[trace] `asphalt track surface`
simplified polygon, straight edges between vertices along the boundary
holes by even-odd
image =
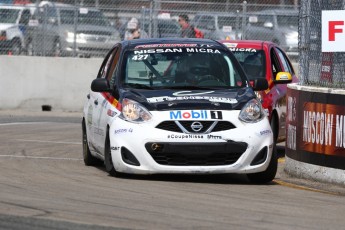
[[[250,184],[245,177],[240,175],[184,176],[159,175],[153,176],[129,176],[122,178],[111,177],[105,171],[103,166],[95,167],[86,167],[82,160],[80,113],[0,111],[0,229],[27,230],[39,229],[199,229],[345,229],[345,187],[309,181],[290,177],[284,173],[284,158],[280,158],[278,174],[272,183],[265,185]],[[285,149],[279,148],[280,153]]]

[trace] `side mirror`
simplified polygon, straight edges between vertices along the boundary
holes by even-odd
[[[95,92],[111,92],[112,90],[109,85],[109,83],[107,79],[103,78],[96,78],[98,79],[94,79],[91,84],[91,90]]]
[[[254,80],[253,83],[253,89],[254,91],[258,91],[267,90],[269,86],[268,85],[268,81],[264,78],[258,78]]]
[[[284,84],[291,83],[292,81],[292,77],[290,73],[288,72],[278,72],[275,78],[274,83],[277,84]]]

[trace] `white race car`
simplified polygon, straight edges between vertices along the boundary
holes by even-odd
[[[86,165],[94,165],[100,160],[104,162],[106,170],[112,175],[117,176],[122,173],[141,174],[214,174],[237,173],[246,174],[253,183],[267,183],[274,179],[277,169],[277,157],[273,150],[273,134],[267,117],[253,90],[265,90],[268,86],[266,79],[260,78],[250,83],[243,70],[231,52],[223,45],[215,41],[203,39],[137,39],[116,44],[103,61],[97,77],[91,84],[91,89],[84,107],[82,126],[83,134],[83,157]]]

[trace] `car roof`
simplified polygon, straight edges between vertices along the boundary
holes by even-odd
[[[265,10],[253,12],[248,12],[249,14],[266,15],[294,15],[298,16],[299,12],[298,10],[290,9],[271,9],[269,10]]]
[[[227,13],[221,12],[198,12],[195,16],[220,16],[224,17],[222,16],[227,16],[232,17],[237,15],[237,13],[233,12],[225,12]]]
[[[23,5],[12,5],[0,4],[0,8],[3,9],[24,9],[28,8],[27,6]]]
[[[220,40],[221,43],[227,43],[233,45],[234,48],[251,48],[259,50],[263,49],[263,45],[264,46],[272,44],[272,45],[276,44],[270,41],[256,40]]]
[[[148,39],[143,39],[125,40],[121,42],[122,45],[127,48],[132,49],[139,45],[143,45],[162,44],[176,44],[176,47],[178,47],[178,44],[198,44],[209,45],[213,48],[222,49],[226,50],[226,48],[222,44],[217,41],[208,39],[188,38],[157,38],[153,39],[152,38]]]

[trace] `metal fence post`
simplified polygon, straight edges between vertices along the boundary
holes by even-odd
[[[245,39],[246,37],[245,31],[246,29],[245,30],[246,25],[247,9],[247,1],[243,1],[242,8],[243,6],[242,22],[242,39]]]

